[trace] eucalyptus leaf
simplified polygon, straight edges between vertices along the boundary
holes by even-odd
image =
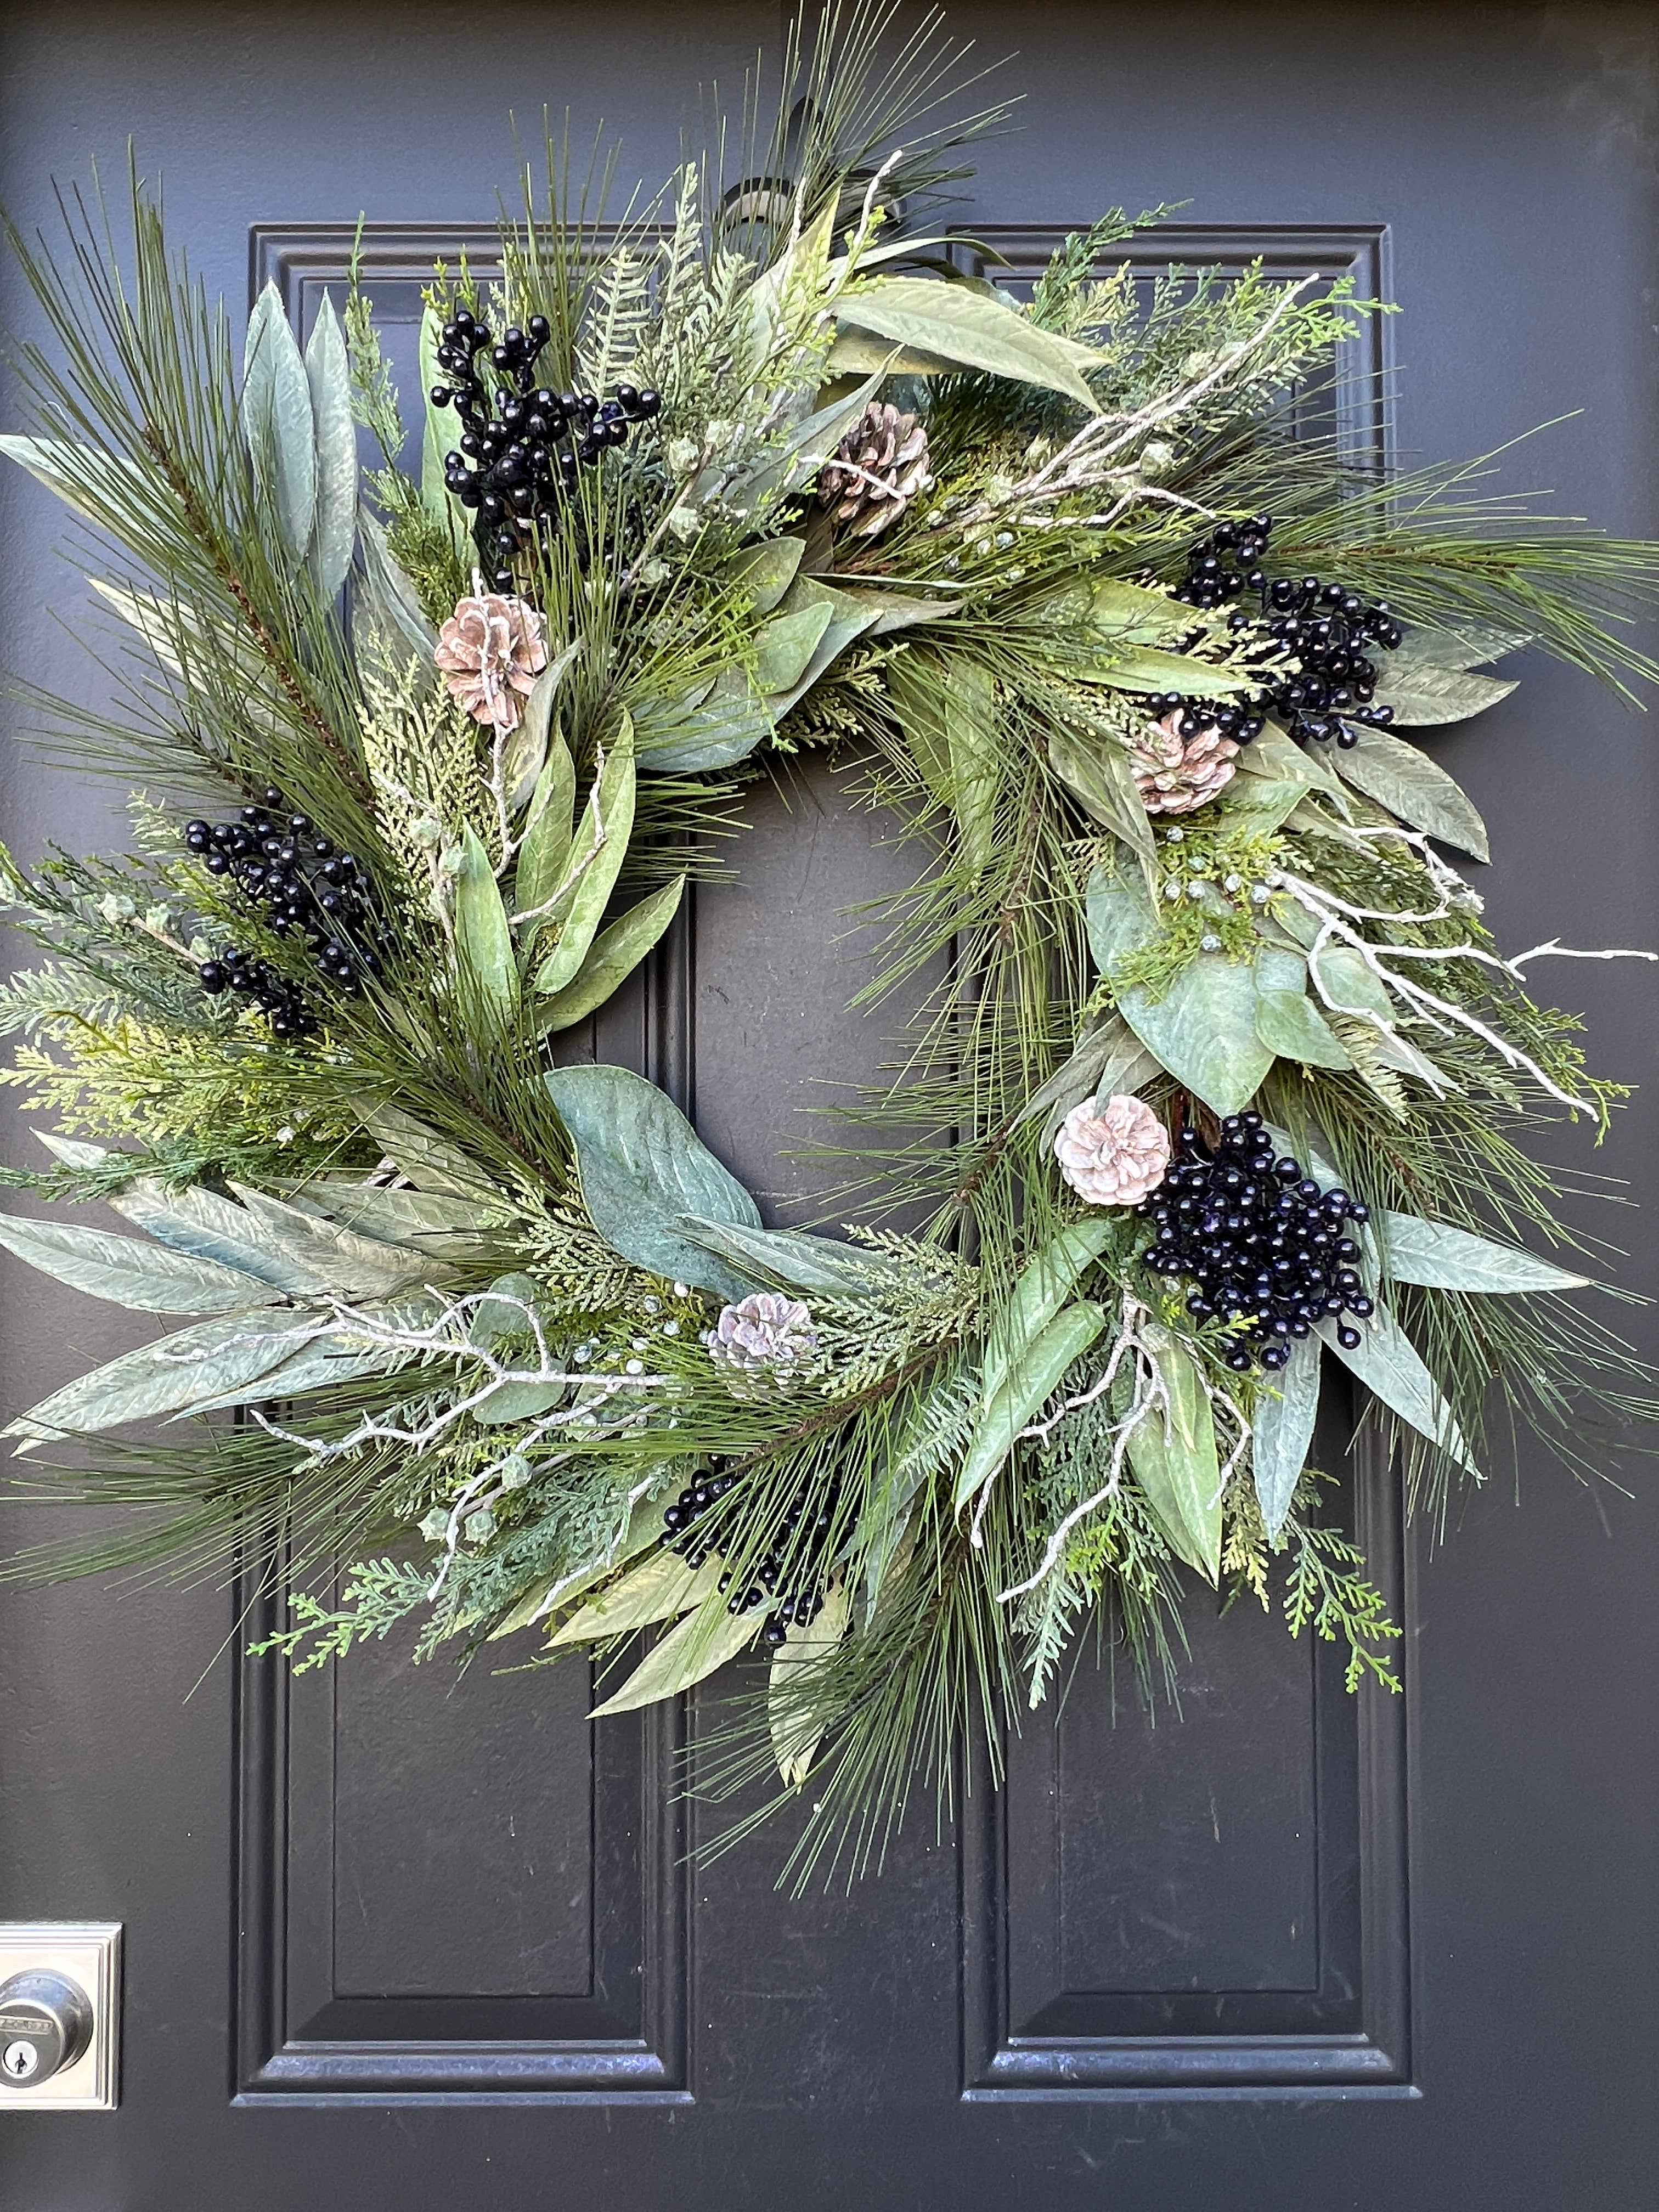
[[[787,1786],[798,1789],[806,1778],[823,1738],[823,1724],[801,1711],[804,1691],[809,1692],[812,1679],[838,1648],[846,1633],[849,1612],[848,1593],[844,1578],[831,1584],[816,1616],[807,1624],[792,1623],[772,1660],[768,1688],[769,1728],[780,1776]]]
[[[887,277],[839,296],[834,307],[838,323],[981,372],[1051,390],[1072,398],[1091,414],[1100,408],[1081,373],[1082,368],[1099,364],[1101,357],[1092,350],[1039,328],[1018,310],[993,297],[961,287],[917,277]]]
[[[1418,748],[1381,730],[1358,731],[1353,748],[1337,751],[1336,763],[1345,778],[1409,826],[1445,841],[1483,861],[1490,859],[1488,836],[1480,814],[1454,780]]]
[[[1108,829],[1150,861],[1157,850],[1151,824],[1126,753],[1109,740],[1087,741],[1066,726],[1056,721],[1048,731],[1048,761],[1054,775],[1096,823]]]
[[[170,1248],[240,1272],[287,1296],[307,1297],[327,1295],[331,1286],[326,1271],[313,1258],[303,1258],[247,1208],[198,1186],[171,1189],[144,1177],[109,1198],[112,1209]]]
[[[507,910],[487,853],[476,832],[468,824],[462,829],[459,848],[462,866],[454,879],[454,942],[459,979],[467,1000],[476,1004],[498,1031],[505,1031],[512,1024],[519,1006],[519,981]]]
[[[1401,646],[1388,656],[1384,669],[1390,682],[1413,675],[1421,669],[1465,671],[1477,668],[1521,649],[1533,641],[1530,634],[1473,623],[1452,626],[1407,628]]]
[[[268,1240],[273,1252],[317,1274],[329,1295],[353,1301],[383,1299],[419,1283],[434,1270],[432,1259],[402,1245],[384,1242],[331,1220],[321,1219],[296,1206],[234,1181],[230,1187],[251,1219]]]
[[[1066,1307],[1014,1355],[1008,1364],[1006,1378],[994,1389],[975,1426],[957,1477],[953,1502],[957,1512],[993,1480],[1008,1457],[1021,1432],[1052,1395],[1070,1366],[1097,1340],[1106,1324],[1103,1309],[1085,1301]]]
[[[1393,707],[1395,721],[1407,726],[1430,726],[1450,724],[1468,720],[1501,701],[1516,689],[1516,681],[1480,674],[1471,671],[1419,664],[1405,669],[1386,666],[1375,696],[1376,705]]]
[[[1238,1112],[1247,1105],[1273,1064],[1273,1052],[1257,1036],[1255,1019],[1258,996],[1252,963],[1200,952],[1176,973],[1161,998],[1138,988],[1116,993],[1119,1012],[1164,1068],[1220,1115]],[[1087,927],[1093,956],[1109,982],[1114,964],[1126,953],[1153,941],[1161,928],[1143,886],[1098,869],[1091,879],[1086,902]]]
[[[804,1231],[769,1230],[687,1215],[679,1216],[678,1225],[687,1237],[748,1276],[756,1286],[773,1283],[789,1290],[847,1298],[866,1296],[891,1281],[891,1273],[876,1255],[831,1238]]]
[[[1222,1520],[1219,1469],[1213,1421],[1207,1394],[1192,1358],[1180,1345],[1171,1340],[1158,1347],[1154,1354],[1169,1404],[1139,1422],[1131,1434],[1127,1454],[1146,1498],[1177,1554],[1215,1584],[1219,1577]]]
[[[732,590],[748,593],[755,614],[767,614],[777,606],[794,579],[805,551],[804,538],[783,535],[743,549],[726,563],[724,580]]]
[[[1109,1214],[1099,1212],[1065,1225],[1032,1255],[1020,1273],[1007,1304],[993,1322],[979,1380],[982,1402],[988,1405],[1030,1341],[1042,1332],[1068,1299],[1085,1271],[1115,1240],[1117,1230]]]
[[[723,1565],[714,1554],[694,1570],[680,1555],[658,1547],[647,1558],[554,1630],[547,1640],[552,1647],[574,1647],[629,1634],[691,1610],[716,1591]],[[655,1507],[656,1532],[660,1539],[661,1508]]]
[[[361,658],[379,661],[394,676],[416,672],[416,688],[424,696],[436,689],[439,677],[434,658],[438,635],[422,611],[414,586],[395,562],[382,526],[368,509],[360,506],[358,513],[358,546],[360,563],[352,593],[350,615],[353,647]]]
[[[1252,1427],[1252,1463],[1255,1486],[1269,1540],[1278,1537],[1312,1445],[1321,1390],[1321,1358],[1318,1342],[1311,1335],[1292,1344],[1287,1364],[1264,1380],[1257,1397]]]
[[[1561,1291],[1588,1287],[1590,1279],[1522,1250],[1448,1224],[1391,1211],[1376,1218],[1389,1273],[1397,1280],[1448,1291],[1507,1294]]]
[[[312,406],[316,455],[316,507],[309,559],[319,596],[332,600],[343,586],[352,562],[356,533],[358,463],[349,361],[344,338],[331,300],[325,294],[304,356]]]
[[[315,1324],[295,1318],[280,1319],[267,1308],[234,1312],[194,1324],[85,1373],[40,1401],[4,1431],[35,1443],[64,1434],[90,1434],[195,1409],[221,1398],[225,1391],[258,1382],[292,1354]]]
[[[1359,1343],[1352,1348],[1341,1346],[1335,1320],[1323,1320],[1315,1324],[1316,1333],[1386,1407],[1479,1477],[1479,1472],[1449,1408],[1420,1357],[1393,1316],[1380,1306],[1369,1321],[1356,1325]]]
[[[317,502],[317,453],[310,386],[304,361],[274,283],[266,283],[248,320],[240,421],[256,477],[271,501],[284,542],[295,562],[304,558],[311,544]]]
[[[550,904],[556,896],[568,865],[573,840],[576,776],[574,762],[562,732],[550,727],[545,757],[532,796],[514,876],[514,902],[521,914],[530,915]]]
[[[799,681],[831,620],[833,605],[827,600],[776,615],[762,627],[756,637],[754,679],[763,694],[784,693]]]
[[[601,1064],[554,1069],[543,1079],[575,1147],[586,1205],[598,1232],[625,1259],[665,1278],[695,1285],[728,1299],[742,1299],[754,1284],[691,1241],[679,1225],[684,1214],[759,1229],[760,1215],[750,1194],[702,1144],[683,1114],[663,1092],[631,1070]]]
[[[0,1244],[42,1272],[83,1293],[142,1312],[210,1315],[276,1299],[283,1294],[242,1271],[167,1247],[75,1224],[0,1215]]]
[[[536,1010],[536,1027],[546,1035],[574,1025],[604,1005],[662,938],[679,908],[686,879],[682,874],[639,902],[596,937],[574,977]]]
[[[385,1153],[420,1192],[472,1201],[510,1217],[514,1209],[502,1191],[462,1152],[401,1108],[382,1103],[360,1109],[366,1127]]]
[[[653,775],[691,775],[736,765],[772,737],[774,722],[767,703],[741,668],[725,671],[704,693],[700,702],[665,726],[668,735],[652,734],[648,744],[641,744],[638,764],[641,772]]]
[[[574,981],[589,951],[628,851],[635,817],[636,787],[631,720],[624,714],[615,742],[603,757],[552,909],[555,944],[535,974],[535,989],[546,994],[559,992]]]
[[[758,1633],[760,1617],[753,1613],[730,1613],[723,1604],[711,1615],[708,1604],[678,1624],[635,1668],[622,1689],[592,1710],[592,1719],[632,1711],[681,1692],[700,1682],[743,1651]]]

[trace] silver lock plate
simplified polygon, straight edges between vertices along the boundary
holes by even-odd
[[[19,1973],[40,1970],[61,1975],[77,1985],[90,2002],[93,2014],[91,2039],[80,2057],[61,2070],[40,2080],[38,2053],[33,2043],[18,2037],[0,2048],[0,2066],[8,2078],[0,2087],[0,2130],[5,2112],[11,2109],[112,2110],[118,2102],[121,1923],[0,1923],[0,1984]]]

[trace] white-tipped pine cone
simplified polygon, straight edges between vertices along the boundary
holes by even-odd
[[[914,414],[902,413],[892,404],[874,402],[840,442],[836,459],[827,463],[820,474],[817,494],[819,506],[834,511],[835,528],[855,538],[878,538],[897,519],[914,496],[932,486],[927,430]]]
[[[1055,1139],[1054,1149],[1063,1177],[1090,1205],[1123,1207],[1139,1203],[1162,1182],[1172,1154],[1168,1133],[1147,1104],[1131,1094],[1115,1094],[1097,1114],[1093,1101],[1086,1101],[1067,1114]]]
[[[1215,798],[1233,775],[1238,745],[1212,722],[1190,738],[1182,737],[1180,726],[1185,709],[1176,709],[1139,733],[1133,742],[1130,758],[1137,788],[1149,815],[1188,813]]]
[[[479,723],[504,733],[517,728],[523,716],[523,701],[548,661],[543,615],[515,596],[492,593],[461,599],[441,628],[434,656],[451,694]]]
[[[750,1395],[757,1385],[786,1387],[798,1365],[810,1358],[817,1347],[817,1337],[807,1305],[780,1294],[758,1291],[724,1308],[714,1328],[704,1333],[703,1341],[730,1387],[738,1395]]]

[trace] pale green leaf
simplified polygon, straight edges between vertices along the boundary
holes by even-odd
[[[94,447],[65,441],[11,434],[0,435],[0,453],[15,461],[84,519],[108,530],[126,509],[154,510],[157,489],[155,480],[131,462]]]
[[[604,1553],[574,1570],[538,1578],[485,1639],[493,1642],[538,1623],[557,1607],[580,1595],[612,1570],[659,1544],[663,1531],[661,1502],[647,1485],[646,1494],[636,1497],[628,1518]]]
[[[1157,849],[1151,824],[1126,753],[1108,740],[1088,740],[1059,721],[1050,726],[1048,759],[1055,776],[1095,822],[1110,830],[1150,861]]]
[[[816,1617],[808,1625],[791,1624],[772,1661],[768,1686],[769,1728],[779,1771],[787,1787],[798,1788],[805,1781],[822,1740],[823,1725],[802,1708],[811,1698],[816,1674],[833,1655],[847,1633],[850,1601],[844,1580],[830,1585]]]
[[[309,559],[319,597],[331,601],[343,587],[352,562],[356,531],[358,462],[349,362],[345,341],[331,300],[325,295],[304,356],[311,398],[316,452],[316,510]]]
[[[520,914],[530,915],[550,904],[556,894],[569,859],[573,837],[576,779],[574,761],[562,731],[549,728],[545,758],[532,793],[516,866],[514,898]]]
[[[1071,1296],[1081,1277],[1115,1238],[1116,1229],[1109,1213],[1098,1212],[1066,1224],[1032,1255],[1020,1273],[1008,1302],[993,1321],[981,1370],[980,1385],[982,1403],[988,1404],[1027,1346],[1045,1329]]]
[[[433,389],[448,384],[448,376],[436,360],[444,317],[428,302],[423,303],[418,341],[422,403],[422,428],[420,483],[422,503],[431,519],[453,535],[453,517],[445,479],[444,456],[456,444],[462,427],[450,410],[434,408],[430,397]]]
[[[698,1285],[726,1298],[743,1298],[755,1285],[687,1238],[679,1223],[684,1214],[758,1228],[761,1218],[751,1197],[699,1139],[690,1124],[661,1091],[629,1069],[598,1064],[554,1069],[543,1079],[576,1149],[584,1199],[597,1231],[623,1258],[660,1276]]]
[[[315,1326],[307,1320],[281,1321],[269,1308],[230,1313],[194,1324],[85,1373],[33,1406],[5,1431],[36,1442],[60,1434],[92,1434],[133,1423],[189,1412],[222,1397],[225,1391],[256,1382],[292,1354]]]
[[[626,855],[634,824],[636,791],[632,723],[624,713],[614,744],[603,757],[570,851],[563,877],[552,904],[553,946],[535,974],[535,989],[551,995],[574,981],[588,953]]]
[[[359,568],[355,580],[350,605],[351,642],[360,659],[380,662],[392,676],[415,672],[418,689],[424,694],[436,688],[438,674],[434,656],[438,636],[422,611],[415,587],[394,561],[382,526],[368,509],[360,506],[358,516]]]
[[[1455,723],[1473,717],[1509,696],[1516,687],[1516,681],[1479,674],[1473,671],[1420,665],[1402,669],[1385,665],[1375,697],[1376,705],[1393,707],[1395,721],[1407,726],[1430,726]]]
[[[1316,1333],[1383,1404],[1425,1437],[1437,1443],[1473,1474],[1479,1474],[1452,1413],[1419,1355],[1393,1316],[1380,1307],[1370,1320],[1354,1324],[1360,1341],[1352,1349],[1341,1346],[1336,1321],[1328,1319],[1315,1323]]]
[[[544,1035],[565,1029],[583,1019],[605,1004],[661,939],[678,910],[686,879],[683,874],[651,893],[598,935],[573,980],[536,1010],[536,1027]]]
[[[763,694],[782,693],[799,683],[831,620],[832,604],[827,599],[775,616],[761,628],[756,637],[754,680]]]
[[[509,817],[514,817],[536,796],[554,737],[552,712],[565,677],[582,650],[584,641],[578,639],[564,648],[540,674],[526,701],[523,715],[517,727],[507,734],[500,751],[500,772]]]
[[[1353,748],[1336,750],[1335,763],[1347,781],[1411,827],[1437,837],[1486,861],[1490,856],[1487,834],[1480,813],[1453,779],[1416,746],[1377,729],[1359,730]]]
[[[1186,1351],[1171,1340],[1154,1353],[1169,1403],[1139,1422],[1131,1434],[1128,1455],[1144,1493],[1177,1554],[1215,1584],[1219,1577],[1222,1518],[1218,1461],[1211,1405],[1197,1368]]]
[[[1223,697],[1249,689],[1254,679],[1237,671],[1230,671],[1183,654],[1164,652],[1150,647],[1114,652],[1094,666],[1073,672],[1079,680],[1138,694],[1178,690],[1189,696]]]
[[[702,1681],[744,1650],[758,1632],[762,1617],[757,1613],[730,1613],[723,1605],[712,1617],[707,1607],[681,1620],[651,1651],[619,1691],[594,1708],[589,1717],[595,1719],[630,1711],[679,1693]]]
[[[295,562],[304,558],[311,544],[317,502],[317,453],[310,386],[304,361],[274,283],[268,283],[256,302],[246,329],[240,423],[255,473],[273,505],[283,539]]]
[[[388,1243],[331,1220],[321,1219],[300,1208],[234,1181],[229,1186],[275,1254],[317,1275],[327,1294],[354,1301],[386,1298],[417,1283],[434,1270],[434,1260],[400,1244]]]
[[[1387,656],[1383,670],[1390,683],[1425,669],[1462,671],[1475,669],[1531,644],[1531,635],[1474,623],[1443,627],[1407,628],[1401,646]]]
[[[172,1249],[239,1271],[282,1293],[295,1296],[325,1295],[330,1286],[325,1272],[311,1261],[302,1259],[275,1238],[265,1224],[243,1206],[203,1188],[167,1188],[147,1177],[135,1182],[107,1200],[112,1209]]]
[[[85,1294],[143,1312],[210,1315],[279,1298],[283,1293],[237,1269],[167,1247],[72,1224],[0,1215],[0,1244],[42,1272]]]
[[[1297,1484],[1305,1467],[1312,1443],[1320,1399],[1321,1362],[1319,1344],[1312,1335],[1292,1344],[1289,1363],[1276,1373],[1264,1377],[1258,1394],[1252,1425],[1252,1460],[1254,1481],[1268,1538],[1276,1538],[1284,1522]]]
[[[726,670],[711,685],[700,687],[671,709],[656,708],[641,718],[649,738],[641,740],[639,771],[653,775],[691,775],[731,766],[745,758],[772,736],[775,723],[768,705],[741,668]]]
[[[776,607],[793,581],[805,549],[803,538],[785,535],[744,548],[726,562],[725,581],[734,591],[749,594],[754,613],[765,615]]]
[[[1396,1280],[1449,1291],[1505,1294],[1560,1291],[1586,1287],[1590,1279],[1532,1254],[1448,1224],[1394,1212],[1383,1212],[1376,1219],[1389,1272]]]
[[[1257,956],[1255,972],[1257,997],[1255,1027],[1258,1039],[1277,1055],[1311,1065],[1344,1069],[1352,1066],[1349,1054],[1307,995],[1308,966],[1299,954],[1266,946]]]
[[[1022,313],[996,298],[963,287],[915,277],[880,278],[836,301],[838,323],[970,368],[1062,393],[1092,414],[1100,409],[1081,373],[1083,368],[1097,365],[1101,358],[1091,349],[1038,328]]]
[[[459,981],[468,997],[499,1030],[509,1026],[519,1007],[519,981],[507,911],[488,854],[471,825],[463,828],[459,842],[463,865],[454,881],[454,940]]]
[[[876,1255],[831,1238],[804,1231],[769,1230],[735,1223],[710,1221],[687,1214],[680,1217],[678,1225],[686,1237],[750,1277],[757,1286],[774,1283],[786,1289],[845,1298],[866,1296],[891,1280],[891,1273]]]
[[[1005,1378],[990,1393],[972,1433],[955,1486],[953,1506],[957,1512],[997,1475],[1022,1431],[1048,1400],[1071,1365],[1097,1340],[1106,1324],[1103,1310],[1097,1305],[1080,1301],[1064,1309],[1011,1358]]]
[[[421,1192],[468,1200],[510,1216],[513,1210],[508,1199],[467,1156],[401,1108],[382,1103],[360,1109],[367,1128],[397,1168]]]
[[[691,1610],[716,1591],[723,1565],[713,1553],[696,1570],[677,1553],[658,1547],[651,1555],[555,1629],[547,1639],[550,1646],[568,1648],[626,1635]],[[662,1530],[660,1502],[652,1509],[659,1540]]]

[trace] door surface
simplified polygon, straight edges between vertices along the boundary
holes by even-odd
[[[125,1586],[0,1592],[0,1918],[118,1919],[126,1928],[125,2057],[116,2113],[0,2116],[0,2204],[9,2212],[416,2212],[446,2206],[976,2212],[997,2205],[1327,2212],[1629,2212],[1652,2199],[1656,2141],[1655,1486],[1589,1490],[1528,1453],[1466,1504],[1443,1549],[1401,1523],[1388,1468],[1353,1468],[1353,1513],[1405,1623],[1406,1698],[1346,1697],[1332,1654],[1194,1599],[1180,1711],[1146,1717],[1085,1664],[1056,1727],[1042,1715],[1010,1747],[1010,1786],[941,1828],[918,1806],[883,1873],[849,1894],[780,1896],[781,1832],[690,1872],[684,1850],[708,1814],[673,1809],[665,1784],[696,1713],[588,1725],[580,1672],[465,1675],[376,1647],[331,1677],[244,1662],[233,1591]],[[1028,100],[1021,131],[989,144],[965,219],[1021,275],[1106,206],[1187,204],[1132,252],[1146,270],[1199,259],[1353,276],[1406,313],[1362,319],[1352,368],[1401,374],[1397,405],[1345,404],[1355,453],[1407,461],[1485,452],[1571,408],[1583,410],[1505,460],[1505,481],[1626,535],[1658,535],[1659,27],[1641,6],[1071,4],[951,11]],[[340,275],[360,212],[376,305],[409,336],[422,265],[487,225],[514,165],[508,107],[537,135],[542,103],[624,133],[627,176],[666,172],[702,79],[732,83],[781,17],[764,6],[571,6],[43,0],[5,12],[0,190],[27,227],[97,157],[116,172],[130,132],[198,270],[237,307],[269,276],[302,324]],[[594,1041],[691,1102],[704,1134],[782,1216],[804,1184],[787,1158],[824,1079],[874,1066],[881,1038],[840,1012],[859,975],[839,910],[894,881],[902,861],[829,772],[757,806],[736,884],[700,895],[693,929]],[[1444,748],[1493,827],[1487,912],[1508,942],[1659,942],[1659,776],[1651,726],[1573,674],[1529,659],[1522,690]],[[48,497],[15,471],[0,482],[0,660],[32,678],[94,698],[81,600]],[[6,1265],[0,1399],[26,1404],[118,1340],[101,1310]],[[1648,972],[1580,963],[1556,974],[1613,1075],[1652,1085],[1659,1027]],[[110,791],[11,753],[3,757],[4,834],[25,853],[110,835]],[[1655,1101],[1640,1092],[1600,1160],[1650,1211],[1620,1217],[1635,1285],[1658,1289]]]

